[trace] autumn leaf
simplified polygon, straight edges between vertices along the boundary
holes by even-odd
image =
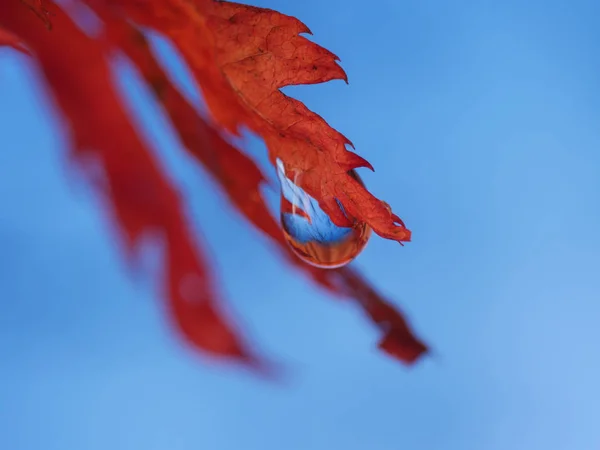
[[[18,0],[5,0],[0,6],[0,43],[20,47],[17,36],[31,51],[70,132],[74,157],[92,156],[104,170],[105,177],[102,192],[123,238],[128,256],[134,253],[144,233],[159,230],[166,242],[165,297],[169,299],[170,310],[179,330],[195,347],[211,354],[245,362],[256,368],[266,368],[264,362],[251,352],[225,314],[207,262],[200,252],[184,216],[184,208],[175,188],[153,156],[150,145],[142,140],[125,111],[112,80],[108,63],[115,52],[123,52],[137,69],[163,109],[185,148],[213,177],[239,212],[279,247],[285,258],[317,283],[339,296],[353,299],[383,332],[379,347],[400,360],[411,364],[428,349],[414,335],[402,315],[351,268],[324,270],[303,263],[292,252],[258,190],[265,179],[253,161],[224,139],[226,133],[238,134],[244,126],[264,138],[272,161],[281,160],[290,175],[303,174],[304,187],[338,226],[347,226],[351,219],[366,223],[380,236],[402,242],[410,239],[410,233],[386,203],[374,197],[348,173],[354,168],[371,167],[367,161],[345,148],[351,142],[300,102],[283,94],[279,89],[292,84],[308,84],[347,78],[335,55],[298,34],[310,32],[299,20],[271,10],[226,2],[169,0],[89,0],[71,3],[70,9],[82,2],[92,9],[105,26],[102,34],[93,38],[85,34],[62,8],[52,2],[24,5]],[[173,84],[155,58],[142,29],[152,29],[171,41],[183,56],[204,95],[210,114],[207,121]],[[43,25],[52,13],[52,32]]]
[[[3,25],[14,28],[36,56],[57,103],[69,121],[76,159],[91,155],[102,165],[106,176],[103,192],[121,229],[127,250],[131,253],[146,231],[160,230],[166,242],[166,294],[170,300],[170,309],[181,331],[194,345],[216,355],[233,356],[255,364],[255,360],[218,311],[217,297],[206,263],[197,250],[184,216],[178,194],[132,126],[112,83],[103,44],[87,37],[60,9],[56,8],[55,27],[50,34],[17,4],[8,2],[2,4]],[[68,48],[68,52],[56,50]]]

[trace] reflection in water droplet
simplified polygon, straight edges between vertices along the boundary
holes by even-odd
[[[366,223],[356,221],[352,227],[339,227],[335,225],[324,211],[319,207],[318,202],[302,189],[302,175],[298,175],[292,180],[286,177],[283,162],[277,159],[277,170],[282,192],[281,199],[281,222],[285,237],[296,255],[301,259],[314,266],[325,268],[336,268],[344,266],[353,260],[364,248],[371,234],[371,229]],[[349,174],[362,185],[365,185],[353,169]]]

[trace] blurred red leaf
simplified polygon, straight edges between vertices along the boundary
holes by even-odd
[[[103,190],[130,255],[146,232],[160,232],[166,243],[166,296],[179,330],[196,347],[214,355],[231,357],[257,367],[260,363],[225,317],[207,265],[191,235],[177,191],[133,126],[116,91],[108,64],[113,51],[123,52],[135,66],[164,110],[186,149],[213,176],[242,215],[279,246],[288,260],[334,294],[353,299],[383,332],[379,347],[391,355],[410,364],[428,349],[414,336],[403,316],[356,272],[349,268],[324,270],[305,264],[293,255],[259,191],[264,177],[253,161],[224,139],[222,132],[237,133],[246,126],[264,139],[272,162],[280,158],[290,174],[302,172],[306,190],[340,227],[349,221],[336,204],[337,198],[349,215],[369,224],[380,236],[400,241],[410,240],[410,233],[388,205],[374,197],[348,174],[349,169],[371,166],[365,159],[345,149],[349,141],[301,103],[278,90],[286,85],[318,83],[347,77],[331,52],[298,35],[310,31],[296,19],[271,10],[225,2],[169,0],[73,0],[70,7],[85,3],[103,22],[103,33],[92,38],[82,31],[62,8],[52,2],[1,0],[0,13],[0,43],[22,49],[15,36],[29,47],[65,120],[71,136],[75,158],[92,155],[104,169],[105,179]],[[175,87],[153,55],[141,26],[157,31],[172,42],[188,64],[205,97],[212,118],[210,125]],[[43,26],[52,14],[52,31]]]

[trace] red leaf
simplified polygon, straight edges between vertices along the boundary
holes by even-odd
[[[15,2],[2,2],[0,6],[0,17],[3,25],[23,39],[36,56],[57,103],[67,119],[74,146],[75,157],[90,155],[96,158],[103,168],[106,176],[104,193],[112,206],[112,211],[125,239],[126,247],[130,254],[145,232],[159,231],[166,241],[168,296],[174,317],[186,337],[196,346],[215,355],[233,356],[248,362],[256,363],[224,318],[217,314],[217,297],[210,285],[206,265],[202,260],[190,235],[177,193],[158,165],[151,153],[139,137],[131,124],[115,91],[101,42],[89,38],[57,7],[54,30],[49,32],[35,21],[35,17]]]
[[[316,282],[337,295],[353,298],[384,334],[379,346],[391,355],[410,364],[428,349],[412,333],[402,315],[378,294],[352,269],[323,270],[302,263],[290,250],[280,228],[266,206],[258,188],[265,179],[253,161],[223,139],[220,128],[236,134],[245,125],[265,139],[273,162],[280,157],[290,178],[301,171],[305,190],[314,197],[337,225],[347,225],[348,218],[340,212],[336,199],[341,202],[347,214],[367,223],[381,236],[401,241],[410,240],[410,233],[391,209],[347,174],[352,168],[371,167],[367,161],[344,148],[349,141],[301,103],[278,91],[286,85],[318,83],[346,76],[332,53],[298,35],[309,31],[299,20],[270,10],[231,3],[197,0],[193,3],[176,0],[85,0],[103,22],[105,34],[95,39],[84,34],[55,4],[54,30],[48,33],[28,10],[14,0],[0,4],[0,25],[8,29],[13,40],[16,34],[31,49],[68,124],[74,141],[75,156],[92,155],[98,159],[106,174],[105,192],[126,242],[127,252],[132,253],[144,232],[159,231],[166,241],[167,294],[171,312],[184,336],[196,346],[211,354],[235,358],[257,367],[258,362],[224,318],[206,265],[192,240],[177,193],[131,125],[115,90],[106,61],[111,51],[123,51],[138,70],[165,112],[187,150],[209,171],[244,217],[280,246],[289,261],[308,274]],[[138,24],[156,30],[172,41],[186,60],[203,92],[216,125],[209,125],[172,83],[154,57]],[[46,8],[37,0],[35,14],[48,17]]]
[[[279,89],[290,85],[319,83],[334,79],[347,80],[346,74],[337,63],[338,58],[334,54],[298,34],[311,32],[306,26],[296,19],[271,10],[226,2],[212,3],[207,12],[209,26],[216,36],[217,60],[223,74],[248,111],[244,123],[265,139],[272,161],[281,158],[291,179],[301,171],[304,190],[318,201],[322,208],[338,226],[347,226],[345,215],[341,214],[335,200],[339,200],[347,214],[369,224],[375,232],[384,237],[400,241],[410,241],[410,233],[394,216],[384,203],[374,197],[347,172],[359,167],[373,167],[360,156],[346,150],[346,144],[351,144],[347,138],[329,126],[321,117],[309,110],[302,103],[283,94]]]

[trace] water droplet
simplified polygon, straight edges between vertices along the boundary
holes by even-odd
[[[329,217],[319,206],[318,202],[302,189],[302,175],[297,175],[291,180],[286,176],[283,162],[277,159],[277,170],[281,188],[281,222],[285,237],[295,254],[301,259],[314,266],[322,268],[336,268],[344,266],[356,258],[366,245],[371,235],[371,229],[366,223],[356,221],[352,227],[340,227],[334,224]],[[361,185],[365,185],[356,172],[353,170],[348,173]],[[345,213],[343,208],[338,201],[341,211]]]

